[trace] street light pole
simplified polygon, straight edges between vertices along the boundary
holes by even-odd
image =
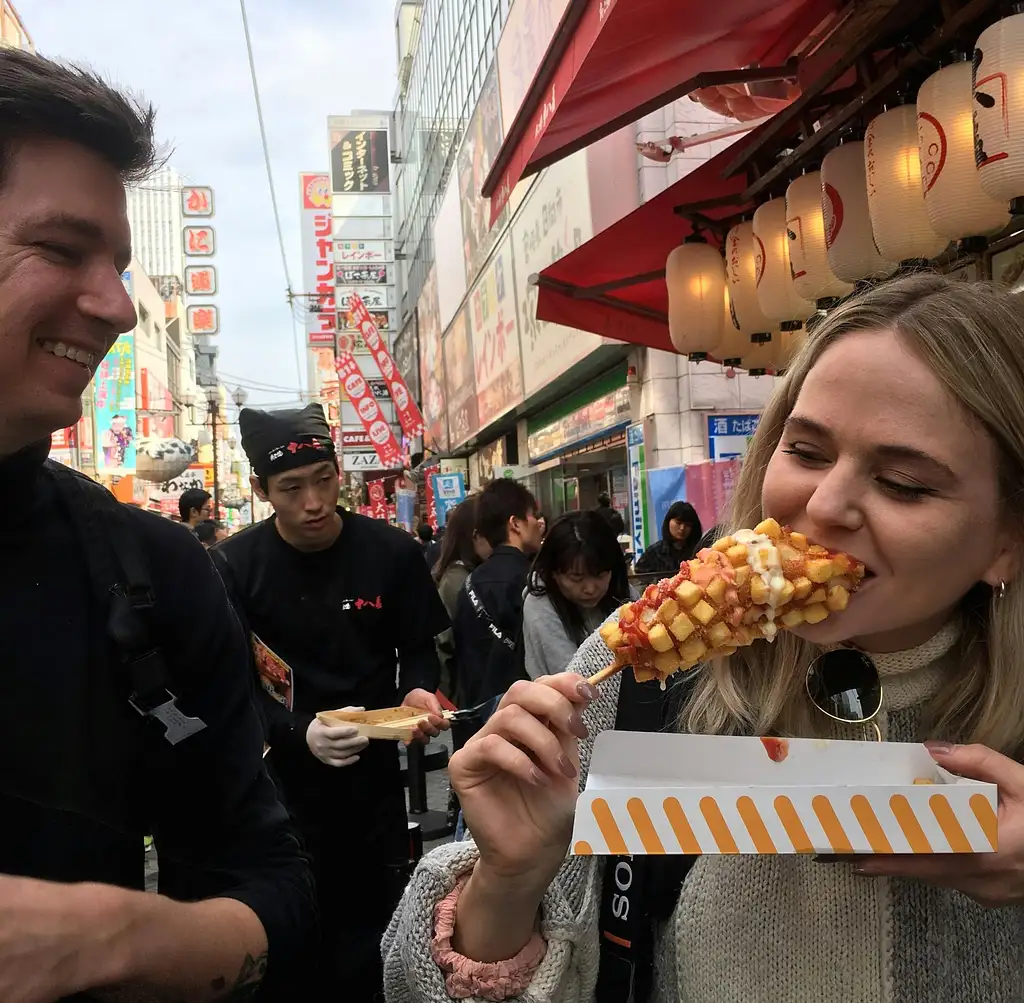
[[[233,398],[239,413],[244,406],[248,397],[248,391],[244,388],[238,385],[233,394]],[[252,472],[250,468],[250,524],[255,524],[255,497],[252,485],[251,474]]]
[[[218,434],[219,387],[208,388],[208,400],[212,426],[213,464],[213,489],[215,521],[219,521],[220,517],[219,488]]]

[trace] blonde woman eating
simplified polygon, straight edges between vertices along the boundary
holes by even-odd
[[[805,680],[818,655],[845,644],[867,652],[882,682],[883,706],[874,720],[886,741],[928,741],[935,761],[956,773],[999,784],[999,852],[967,856],[885,856],[825,862],[802,856],[704,856],[689,870],[671,919],[658,930],[653,996],[660,1003],[1013,1003],[1024,1000],[1024,586],[1020,578],[1024,521],[1024,301],[993,289],[923,274],[878,287],[840,306],[821,323],[765,411],[737,489],[731,525],[746,528],[769,516],[864,562],[870,574],[845,613],[700,668],[679,726],[690,733],[813,736],[875,740],[873,729],[831,721],[809,701]],[[385,940],[387,999],[423,1003],[466,998],[537,1003],[590,1003],[599,962],[600,858],[567,858],[576,796],[585,781],[593,736],[614,726],[619,685],[614,677],[596,692],[580,680],[607,664],[611,654],[596,633],[583,645],[566,674],[512,686],[483,730],[451,760],[450,772],[474,840],[438,849],[421,863]]]

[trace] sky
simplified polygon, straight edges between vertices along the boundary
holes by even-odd
[[[141,93],[156,106],[158,140],[173,147],[170,163],[192,182],[215,189],[218,279],[221,314],[219,369],[225,385],[249,384],[249,404],[283,406],[297,401],[300,378],[296,368],[292,315],[285,296],[286,283],[273,216],[238,0],[178,0],[170,5],[149,0],[103,0],[99,4],[72,0],[13,0],[41,55],[89,64],[114,83]],[[328,168],[326,116],[362,109],[391,109],[396,91],[395,3],[385,0],[245,0],[292,288],[302,292],[298,172]],[[304,348],[300,340],[303,383],[306,369]]]

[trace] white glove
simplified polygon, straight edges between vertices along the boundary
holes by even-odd
[[[359,761],[359,753],[369,745],[369,739],[358,734],[356,728],[350,725],[325,726],[315,717],[307,729],[306,738],[307,745],[314,756],[326,765],[336,767],[347,767]],[[363,707],[345,707],[345,711],[363,711]]]

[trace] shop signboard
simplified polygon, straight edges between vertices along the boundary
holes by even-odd
[[[492,229],[490,200],[481,196],[481,187],[500,148],[502,140],[501,111],[496,69],[492,68],[484,82],[482,90],[457,159],[464,253],[467,286],[473,282],[502,228],[499,221]]]
[[[419,352],[417,332],[417,321],[415,313],[396,338],[393,345],[393,353],[396,365],[404,377],[414,400],[420,401],[420,377],[418,356]]]
[[[465,499],[465,479],[462,473],[457,472],[447,474],[439,473],[431,475],[431,479],[438,526],[443,527],[446,522],[448,513]]]
[[[212,217],[214,213],[214,194],[212,188],[200,186],[183,187],[181,192],[182,212],[183,217]]]
[[[390,240],[356,240],[335,240],[334,245],[334,253],[335,261],[342,265],[361,264],[378,265],[394,261],[394,243]]]
[[[396,489],[395,495],[396,523],[410,533],[414,531],[416,494],[416,490],[402,489]]]
[[[135,473],[136,464],[136,382],[134,333],[119,335],[110,351],[101,363],[94,379],[94,417],[98,447],[96,455],[96,466],[98,474],[122,476]]]
[[[475,286],[469,300],[469,313],[473,351],[479,428],[484,428],[523,400],[523,380],[516,311],[511,248],[507,239],[499,249]]]
[[[711,461],[743,457],[758,426],[761,413],[735,413],[723,414],[705,414],[705,430],[707,441],[707,456]]]
[[[335,266],[336,282],[339,285],[364,284],[389,284],[388,265],[347,265],[339,264]]]
[[[444,452],[448,450],[447,406],[445,395],[445,383],[442,334],[440,321],[436,279],[436,266],[428,272],[417,306],[417,320],[420,344],[420,376],[421,402],[426,427],[424,434],[425,446],[435,452]]]
[[[462,210],[460,204],[460,188],[458,172],[453,170],[450,174],[445,192],[435,218],[433,230],[434,262],[436,262],[438,298],[442,328],[447,327],[465,298],[467,287],[465,256],[462,226]]]
[[[372,517],[374,518],[386,520],[388,515],[387,506],[386,493],[384,485],[381,481],[373,481],[368,486],[368,492]]]
[[[186,256],[211,256],[215,254],[216,247],[215,232],[212,226],[184,226],[184,252]]]
[[[530,434],[528,438],[528,450],[531,463],[536,463],[560,453],[573,446],[577,446],[627,425],[630,418],[630,396],[628,387],[623,386],[604,395],[575,411]]]
[[[303,291],[302,308],[304,313],[307,345],[312,347],[333,346],[336,328],[336,318],[333,250],[330,185],[328,176],[323,173],[302,173],[300,177],[300,197]]]
[[[740,474],[741,462],[739,458],[724,460],[710,461],[686,466],[686,498],[695,508],[703,526],[707,528],[719,524],[727,515],[734,488]]]
[[[365,306],[370,310],[386,311],[390,306],[387,287],[381,287],[361,286],[357,288],[352,286],[337,286],[335,294],[336,300],[339,310],[348,310],[350,303],[350,299],[353,294],[358,294]]]
[[[682,466],[669,466],[671,467],[653,468],[647,471],[650,500],[650,524],[654,533],[659,533],[669,509],[675,501],[688,501],[687,488],[686,468]]]
[[[443,347],[449,438],[451,449],[459,446],[475,434],[479,427],[471,334],[464,307],[457,315],[443,340]]]
[[[634,561],[638,559],[647,547],[649,518],[644,427],[643,423],[634,423],[627,428],[627,461],[629,476],[629,492],[630,516],[628,525],[631,537],[631,545]]]
[[[548,168],[534,186],[511,228],[525,396],[530,397],[600,346],[602,341],[597,335],[537,320],[538,289],[528,279],[593,237],[586,151],[581,151]]]
[[[344,119],[333,122],[329,119],[329,135],[332,187],[333,192],[341,194],[390,193],[390,161],[388,133],[386,129],[358,129],[344,128]]]

